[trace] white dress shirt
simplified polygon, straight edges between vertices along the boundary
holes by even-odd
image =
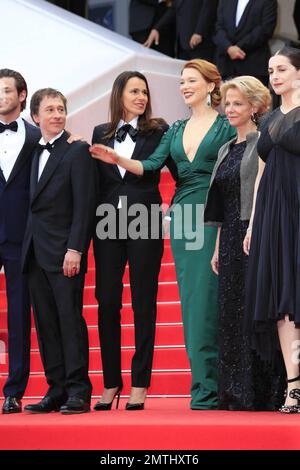
[[[238,2],[236,14],[236,27],[238,26],[242,16],[250,0],[238,0]]]
[[[20,116],[16,121],[18,125],[17,132],[6,130],[0,134],[0,167],[4,176],[7,181],[18,157],[20,152],[24,146],[26,134],[25,129],[25,125],[23,120]],[[2,121],[0,121],[4,124],[8,124]]]
[[[129,134],[127,133],[125,140],[121,142],[118,142],[115,138],[114,145],[114,149],[118,155],[119,155],[126,158],[131,159],[133,153],[135,148],[136,143],[132,140]],[[129,124],[134,128],[137,129],[138,120],[138,116],[128,123]],[[117,164],[121,177],[123,178],[126,172],[126,170],[118,165]],[[117,130],[124,125],[127,124],[125,121],[121,120],[117,126]],[[120,198],[118,205],[118,209],[122,208],[121,204],[121,200]]]
[[[44,149],[41,154],[39,159],[39,163],[38,180],[38,182],[40,178],[48,160],[50,155],[50,152],[46,149]],[[64,130],[48,142],[51,144],[53,144],[56,140],[60,138],[64,131]],[[42,145],[46,145],[46,143],[43,137],[42,137],[39,142]]]

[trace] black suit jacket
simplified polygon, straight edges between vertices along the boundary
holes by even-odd
[[[217,46],[217,64],[223,76],[251,75],[258,76],[268,76],[268,62],[270,55],[270,51],[268,43],[273,34],[277,20],[277,0],[250,0],[237,27],[235,25],[238,0],[220,0],[218,11],[216,33],[214,39]],[[245,51],[247,57],[243,60],[231,60],[227,52],[228,47],[235,44]]]
[[[23,240],[28,212],[29,202],[29,188],[30,172],[33,150],[41,135],[39,128],[24,121],[25,127],[25,141],[9,177],[6,181],[1,170],[0,173],[0,243],[9,242],[16,244],[21,244]]]
[[[76,250],[83,253],[81,269],[86,270],[86,254],[91,236],[92,224],[95,212],[94,187],[94,164],[89,152],[89,145],[84,142],[75,142],[68,144],[67,139],[69,135],[65,132],[56,143],[47,162],[39,181],[37,181],[39,162],[39,152],[35,153],[32,164],[30,183],[30,207],[23,248],[22,261],[23,270],[27,270],[27,264],[32,242],[34,247],[35,256],[39,264],[44,270],[52,272],[61,272],[65,254],[68,248]]]
[[[156,29],[160,30],[168,25],[173,23],[176,17],[177,35],[179,39],[182,49],[189,50],[190,48],[189,43],[192,35],[195,33],[202,35],[205,42],[211,42],[214,29],[217,11],[218,0],[174,0],[171,8],[169,8],[163,17],[159,20],[155,26]]]
[[[160,176],[160,170],[150,172],[146,172],[141,176],[137,176],[127,171],[122,179],[117,165],[107,164],[97,160],[97,204],[106,203],[112,204],[117,208],[120,196],[127,196],[127,200],[128,206],[135,203],[141,203],[148,207],[152,204],[162,204],[161,196],[158,187]],[[152,154],[160,142],[162,136],[168,127],[152,132],[151,134],[145,135],[138,133],[135,147],[132,158],[138,160],[145,160]],[[114,137],[109,140],[103,136],[109,124],[103,124],[95,127],[92,139],[92,143],[101,143],[114,148]],[[174,179],[177,179],[177,171],[174,163],[170,158],[166,163],[171,172]]]

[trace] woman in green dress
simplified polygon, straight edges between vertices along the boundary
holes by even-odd
[[[153,171],[161,167],[170,154],[176,164],[178,172],[178,180],[171,210],[171,245],[174,258],[180,295],[186,348],[190,363],[192,376],[191,393],[191,410],[217,409],[217,370],[218,350],[217,327],[217,277],[211,272],[210,261],[213,254],[216,236],[216,228],[203,226],[203,210],[212,171],[217,158],[219,148],[234,136],[235,132],[225,117],[219,115],[215,108],[221,102],[219,89],[221,78],[216,66],[204,60],[196,59],[186,63],[181,74],[180,90],[184,100],[191,110],[191,117],[187,120],[176,121],[164,135],[156,151],[145,160],[139,161],[122,157],[116,154],[113,149],[97,144],[91,147],[92,156],[108,163],[116,164],[140,176],[145,171]]]

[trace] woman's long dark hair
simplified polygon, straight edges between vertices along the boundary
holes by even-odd
[[[141,73],[137,71],[126,71],[118,75],[114,82],[110,98],[110,103],[109,107],[110,111],[110,122],[107,130],[104,135],[108,139],[112,138],[115,134],[119,121],[124,118],[124,109],[122,103],[122,97],[124,89],[129,79],[136,78],[143,80],[146,86],[148,97],[148,101],[144,112],[138,119],[138,128],[141,133],[146,134],[163,127],[167,123],[162,119],[155,119],[151,118],[152,112],[150,92],[146,77]]]
[[[300,50],[297,48],[292,47],[288,46],[285,46],[279,50],[274,54],[276,55],[274,56],[279,55],[286,57],[294,67],[298,70],[300,70]]]

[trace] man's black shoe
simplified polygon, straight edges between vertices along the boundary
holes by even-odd
[[[66,403],[62,406],[61,405],[60,412],[63,414],[78,414],[88,412],[90,411],[90,402],[86,402],[81,398],[74,396],[68,399]]]
[[[2,407],[2,414],[6,414],[19,413],[22,411],[22,407],[21,400],[14,397],[6,397]]]
[[[49,413],[53,411],[59,411],[61,403],[56,399],[52,397],[48,396],[46,396],[39,402],[35,404],[30,404],[25,406],[23,410],[33,413]]]

